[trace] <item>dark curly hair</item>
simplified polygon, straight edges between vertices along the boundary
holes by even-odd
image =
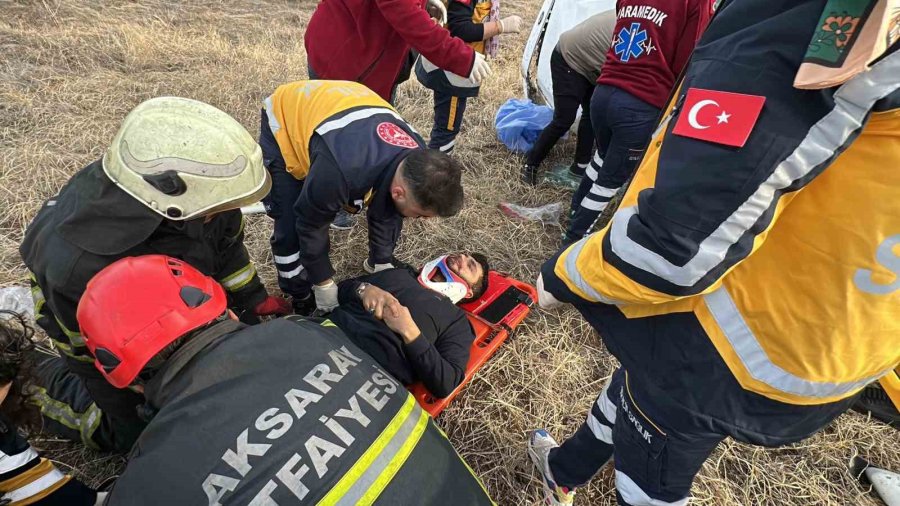
[[[38,408],[29,401],[30,397],[27,393],[31,386],[33,375],[33,355],[34,345],[31,339],[33,335],[33,329],[21,314],[7,310],[0,310],[0,386],[11,385],[8,395],[0,406],[0,413],[13,423],[22,428],[35,428],[40,420]]]

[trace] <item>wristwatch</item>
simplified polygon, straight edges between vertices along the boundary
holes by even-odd
[[[362,300],[364,291],[370,286],[370,284],[366,282],[361,282],[358,287],[357,286],[356,292],[361,301]]]

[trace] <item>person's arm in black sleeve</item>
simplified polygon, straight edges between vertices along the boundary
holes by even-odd
[[[358,289],[364,280],[361,278],[352,278],[340,282],[338,286],[339,291],[338,294],[338,300],[340,305],[343,306],[354,302],[355,301],[359,301]]]
[[[384,213],[378,213],[371,209],[367,214],[367,218],[369,229],[369,260],[372,265],[380,264],[391,263],[394,251],[399,240],[403,224],[403,216],[395,211]],[[390,198],[388,195],[384,198]]]
[[[447,27],[451,34],[467,43],[483,41],[484,37],[485,28],[483,24],[477,24],[472,21],[474,7],[460,2],[450,0],[447,10]],[[475,0],[469,0],[473,4]]]
[[[251,311],[268,296],[266,289],[260,280],[254,265],[250,260],[248,252],[244,244],[244,221],[240,210],[230,210],[214,218],[223,221],[223,229],[226,236],[227,246],[222,253],[224,264],[213,276],[228,292],[234,304],[238,309]]]
[[[470,323],[462,312],[458,311],[454,320],[443,330],[434,345],[421,336],[405,345],[410,365],[417,377],[433,395],[442,398],[450,395],[457,386],[464,380],[466,368],[469,359],[471,345],[475,337]]]
[[[307,272],[311,283],[318,284],[331,278],[335,272],[329,258],[330,247],[329,226],[337,213],[349,199],[349,190],[347,182],[330,153],[313,152],[313,160],[302,190],[294,206],[296,226],[300,247],[300,260]]]

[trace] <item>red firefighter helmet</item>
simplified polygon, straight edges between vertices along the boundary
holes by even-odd
[[[119,388],[128,386],[155,355],[180,337],[214,320],[223,314],[227,307],[227,299],[223,288],[214,280],[182,261],[162,255],[148,255],[121,259],[103,269],[90,280],[78,306],[77,319],[87,347],[95,357],[95,366],[112,385]]]

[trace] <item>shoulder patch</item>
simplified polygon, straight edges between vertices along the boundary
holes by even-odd
[[[389,122],[382,122],[377,127],[377,133],[380,139],[386,143],[395,146],[405,148],[416,148],[420,147],[419,145],[411,136],[398,126]]]
[[[746,142],[757,121],[766,100],[765,96],[760,96],[695,88],[690,88],[687,92],[681,111],[672,132],[673,134],[741,148]]]

